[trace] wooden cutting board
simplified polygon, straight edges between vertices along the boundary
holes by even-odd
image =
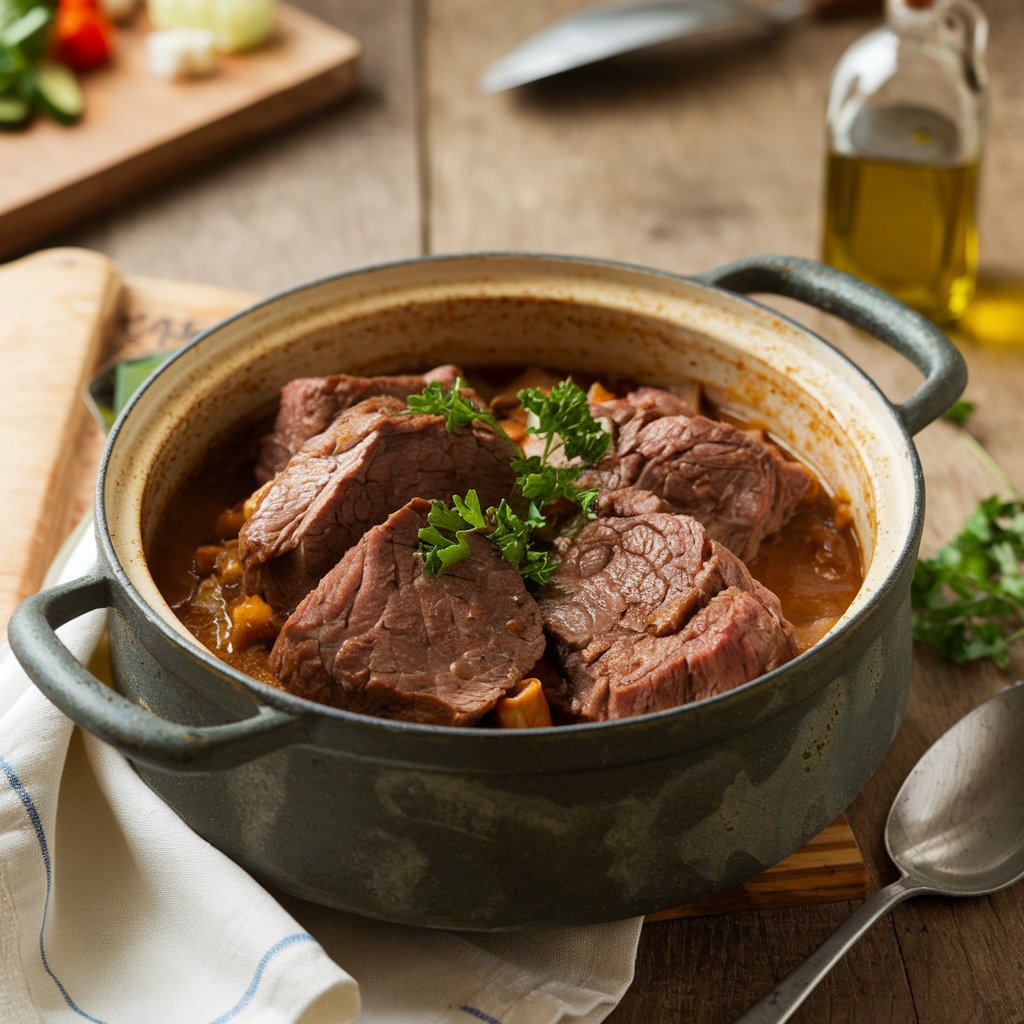
[[[102,432],[83,404],[84,384],[111,360],[177,347],[197,332],[253,300],[250,294],[203,285],[135,277],[122,278],[107,258],[84,250],[58,248],[0,267],[0,298],[11,313],[0,324],[0,359],[13,377],[12,396],[0,408],[0,426],[5,443],[0,450],[0,477],[8,486],[8,502],[0,507],[0,630],[16,602],[39,587],[48,564],[66,535],[91,506],[95,473],[102,447]],[[867,869],[844,815],[792,856],[743,884],[711,898],[652,916],[656,920],[861,899],[868,890]]]
[[[279,4],[275,33],[268,44],[247,53],[221,56],[216,73],[206,78],[171,82],[152,75],[146,68],[145,37],[148,27],[142,14],[129,27],[117,30],[113,62],[82,77],[87,113],[77,125],[63,126],[45,117],[36,117],[24,131],[0,135],[0,259],[21,252],[61,229],[122,202],[190,168],[337,100],[354,87],[360,46],[354,38],[286,4]]]

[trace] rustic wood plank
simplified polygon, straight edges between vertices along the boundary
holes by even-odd
[[[303,0],[295,5],[355,37],[364,47],[356,89],[343,103],[260,141],[254,142],[188,176],[62,236],[62,242],[109,252],[125,272],[204,282],[268,294],[311,279],[359,266],[418,254],[421,247],[421,209],[417,151],[416,48],[412,0]]]
[[[88,109],[81,122],[69,128],[40,117],[24,131],[0,139],[5,174],[0,182],[0,258],[19,252],[88,216],[124,201],[240,145],[244,141],[273,130],[334,102],[353,88],[360,47],[356,40],[283,3],[279,8],[274,36],[266,45],[248,53],[222,56],[215,74],[187,83],[163,80],[148,71],[145,41],[148,26],[142,14],[132,26],[117,30],[115,59],[82,80]]]
[[[868,890],[868,872],[847,818],[844,814],[792,855],[745,882],[707,898],[647,916],[649,923],[735,912],[777,909],[821,903],[834,903],[864,898]]]

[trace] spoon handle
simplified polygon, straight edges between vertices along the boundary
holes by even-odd
[[[782,1024],[790,1018],[824,977],[874,923],[904,899],[925,891],[924,887],[905,876],[869,896],[840,927],[774,988],[737,1019],[735,1024]]]

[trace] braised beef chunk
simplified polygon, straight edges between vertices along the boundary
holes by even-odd
[[[284,625],[271,653],[271,667],[287,690],[306,698],[374,716],[446,725],[469,725],[480,719],[511,686],[528,674],[545,649],[539,610],[516,571],[483,536],[469,536],[471,555],[436,578],[425,575],[417,549],[419,529],[425,526],[429,502],[417,498],[368,531],[303,601]]]
[[[547,696],[572,719],[587,721],[626,717],[669,708],[731,689],[788,661],[797,651],[792,626],[785,620],[777,597],[756,581],[737,557],[713,539],[697,520],[684,514],[653,512],[627,518],[607,517],[588,524],[562,552],[562,562],[552,582],[538,592],[538,602],[565,681]]]
[[[659,415],[657,404],[649,402],[621,421],[613,450],[598,466],[580,476],[580,486],[601,486],[597,509],[600,515],[632,514],[632,508],[654,509],[659,498],[661,509],[683,512],[700,519],[712,537],[746,561],[754,558],[764,538],[776,532],[816,486],[812,474],[800,464],[785,459],[777,448],[756,431],[746,431],[728,423],[696,415]],[[596,414],[607,405],[619,403],[599,403],[592,407]],[[656,498],[642,499],[641,491],[648,491]],[[618,401],[629,403],[633,396]],[[617,493],[626,487],[629,494]]]
[[[403,399],[375,396],[345,411],[322,433],[309,440],[272,481],[240,533],[240,554],[247,592],[260,594],[277,612],[288,614],[364,533],[414,497],[450,499],[475,487],[484,508],[511,493],[513,481],[509,444],[485,424],[448,431],[443,417],[423,414],[401,415],[408,408]]]
[[[693,416],[699,414],[699,388],[695,384],[686,397],[664,389],[644,386],[630,391],[623,397],[590,404],[591,413],[595,418],[608,420],[616,427],[620,428],[633,419],[640,417],[646,422],[659,417],[679,415]]]
[[[461,372],[457,367],[445,364],[419,376],[413,374],[361,377],[342,374],[293,380],[282,387],[279,409],[272,433],[261,439],[256,472],[257,482],[264,483],[283,469],[293,454],[309,439],[325,430],[341,412],[370,397],[384,395],[402,398],[421,392],[426,385],[435,381],[449,388]]]

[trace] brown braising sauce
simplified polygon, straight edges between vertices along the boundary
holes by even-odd
[[[232,619],[245,618],[246,608],[238,608],[245,599],[234,539],[242,522],[242,503],[254,491],[253,469],[258,439],[269,427],[251,427],[217,448],[177,492],[164,514],[147,558],[155,581],[167,601],[189,631],[222,660],[259,680],[278,685],[267,663],[278,621],[261,633],[260,623],[243,631],[235,629]],[[806,650],[826,634],[851,603],[863,580],[860,549],[853,529],[846,500],[820,485],[811,499],[799,508],[779,532],[765,540],[749,568],[753,576],[778,595],[785,615],[794,627],[800,651]],[[542,371],[491,371],[469,375],[469,383],[494,406],[497,416],[509,406],[508,395],[529,384],[552,383],[561,378]],[[720,416],[741,427],[755,429],[762,426],[724,414]],[[587,388],[594,380],[577,374],[576,382]],[[516,437],[515,422],[508,421],[509,435]],[[704,408],[705,415],[716,415],[716,410]]]

